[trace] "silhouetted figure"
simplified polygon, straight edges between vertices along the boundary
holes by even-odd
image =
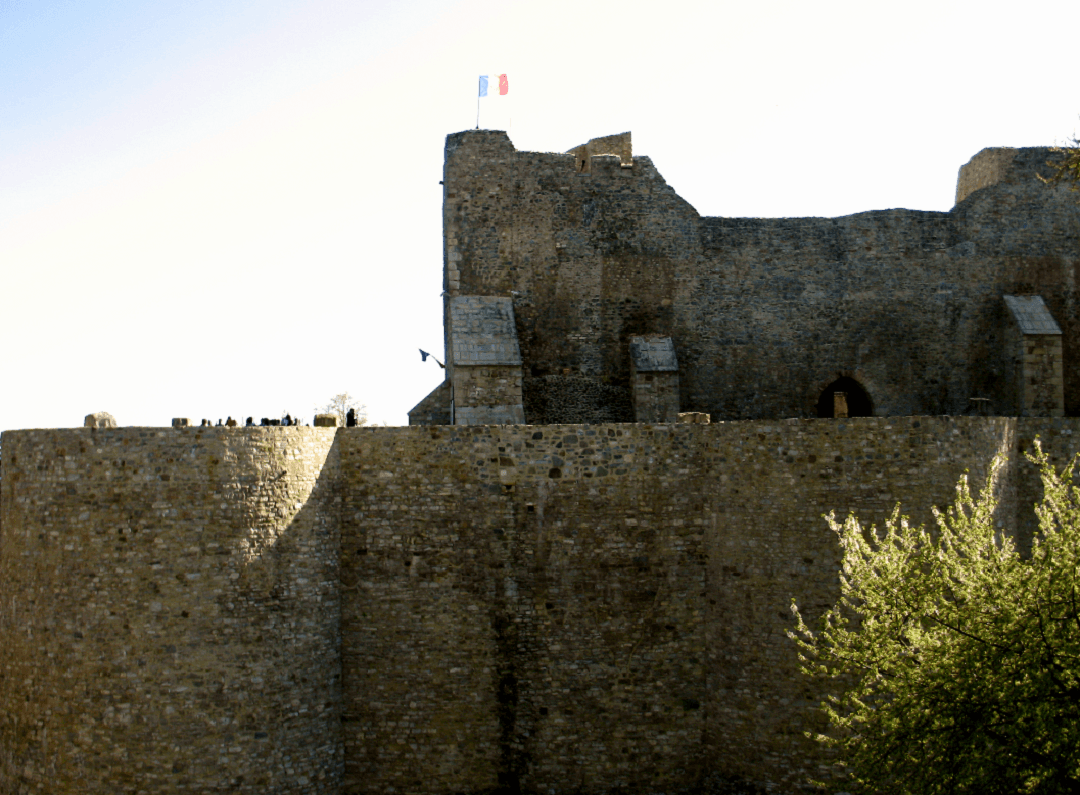
[[[269,419],[264,417],[261,421],[261,425],[267,427],[271,425],[271,423]]]
[[[231,415],[227,417],[225,423],[226,427],[236,427],[237,423],[236,420],[232,420]]]
[[[220,417],[217,422],[217,427],[221,427],[224,425]]]
[[[282,423],[285,426],[289,426],[294,425],[290,414],[287,413]]]
[[[350,408],[347,413],[346,418],[346,427],[356,427],[356,418],[354,409]]]
[[[249,416],[246,420],[246,427],[250,427],[254,426],[253,417]]]

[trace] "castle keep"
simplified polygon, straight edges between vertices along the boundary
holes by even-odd
[[[1075,270],[1080,213],[1074,197],[1036,182],[1048,150],[985,150],[961,171],[957,206],[951,213],[877,212],[840,219],[702,219],[669,189],[646,158],[633,157],[628,135],[599,139],[562,155],[516,152],[503,133],[474,131],[448,137],[445,184],[447,381],[416,407],[406,428],[247,427],[89,428],[5,431],[0,482],[0,793],[516,793],[691,792],[733,779],[790,792],[829,761],[802,733],[819,727],[816,686],[799,675],[789,630],[791,598],[813,619],[837,598],[839,549],[821,514],[854,510],[879,524],[899,500],[917,522],[951,499],[960,473],[981,479],[996,453],[1011,456],[999,485],[999,521],[1030,541],[1039,477],[1020,455],[1037,434],[1059,463],[1078,449]],[[831,418],[841,392],[852,418]]]
[[[494,421],[531,423],[626,422],[668,418],[679,412],[710,413],[713,420],[832,416],[832,391],[845,391],[853,416],[944,415],[1056,416],[1080,414],[1080,370],[1062,368],[1079,357],[1076,277],[1080,220],[1075,194],[1042,185],[1036,177],[1052,153],[1044,148],[983,150],[959,171],[955,207],[949,212],[882,210],[833,219],[703,218],[671,189],[648,158],[632,156],[630,133],[594,140],[564,155],[516,151],[505,132],[466,131],[447,138],[444,178],[444,219],[447,382],[412,411],[412,423],[446,422],[461,424]],[[657,339],[670,349],[669,368],[634,368],[634,349]]]

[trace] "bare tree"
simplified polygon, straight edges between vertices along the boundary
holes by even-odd
[[[315,407],[316,414],[332,414],[338,417],[338,427],[345,427],[347,416],[350,410],[354,411],[355,421],[357,426],[366,424],[367,420],[366,406],[351,396],[346,391],[332,397],[328,403],[321,407]]]
[[[1080,139],[1074,136],[1070,141],[1073,146],[1056,146],[1051,149],[1057,156],[1046,163],[1054,173],[1048,178],[1037,175],[1040,180],[1049,185],[1057,184],[1062,182],[1071,183],[1071,191],[1080,191]]]

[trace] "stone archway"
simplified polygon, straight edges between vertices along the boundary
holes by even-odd
[[[817,417],[822,418],[834,418],[835,393],[840,392],[846,393],[846,399],[849,417],[873,416],[873,405],[870,396],[858,381],[848,376],[841,376],[826,387],[822,392],[817,403]]]

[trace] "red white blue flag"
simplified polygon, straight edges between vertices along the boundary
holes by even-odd
[[[491,75],[493,76],[483,75],[479,77],[479,97],[498,96],[504,96],[508,94],[508,79],[506,74]]]

